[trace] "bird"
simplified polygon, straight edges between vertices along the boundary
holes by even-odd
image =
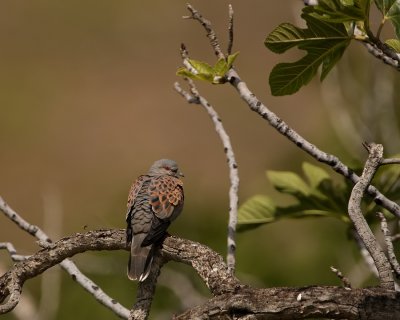
[[[161,159],[154,162],[146,174],[140,176],[133,182],[128,195],[126,220],[127,224],[126,233],[126,240],[127,246],[130,246],[130,253],[127,271],[127,275],[130,280],[137,280],[141,283],[148,277],[156,248],[166,235],[166,231],[172,221],[181,213],[184,203],[184,198],[183,183],[181,179],[184,175],[179,169],[178,164],[173,160],[165,159]]]

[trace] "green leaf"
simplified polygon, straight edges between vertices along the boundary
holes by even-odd
[[[329,175],[326,171],[319,167],[311,164],[307,162],[304,162],[302,166],[303,171],[305,175],[309,182],[311,188],[315,189],[319,187],[323,180],[331,179]]]
[[[378,9],[382,12],[383,16],[386,16],[389,11],[393,6],[396,2],[396,0],[376,0],[374,1]]]
[[[398,53],[400,53],[400,40],[396,39],[389,39],[385,41],[385,43]]]
[[[400,38],[400,2],[395,0],[375,0],[375,3],[378,9],[382,12],[383,16],[383,24],[386,20],[390,20],[394,27],[397,37]]]
[[[385,10],[388,9],[384,17],[385,20],[390,20],[394,27],[397,38],[400,38],[400,2],[398,1],[384,1],[387,2],[387,7],[385,7]]]
[[[176,74],[181,76],[188,77],[193,79],[202,80],[215,84],[225,83],[224,75],[228,72],[239,53],[237,52],[228,56],[226,60],[222,58],[217,61],[215,65],[212,68],[208,63],[197,60],[188,59],[187,61],[190,66],[183,67],[178,69]]]
[[[313,7],[309,14],[318,19],[328,22],[340,23],[347,22],[360,21],[364,21],[367,17],[365,7],[367,5],[366,1],[354,0],[356,1],[330,0],[320,0],[318,5]]]
[[[238,214],[238,223],[243,224],[266,223],[274,221],[276,219],[275,215],[276,209],[275,205],[272,200],[268,197],[263,195],[255,195],[244,203],[240,208]]]
[[[285,171],[267,171],[267,176],[270,181],[275,188],[280,192],[289,194],[294,195],[301,195],[305,196],[310,195],[311,191],[309,187],[301,178],[301,177],[293,172]]]
[[[272,31],[265,41],[265,45],[272,51],[278,53],[282,53],[295,46],[307,52],[306,56],[295,62],[291,63],[281,63],[275,66],[271,72],[269,80],[271,92],[274,96],[278,96],[292,94],[298,91],[302,86],[307,84],[314,77],[318,69],[322,64],[321,82],[341,57],[344,51],[350,43],[351,38],[348,34],[344,24],[328,22],[320,20],[310,15],[312,8],[308,7],[303,9],[302,17],[307,23],[307,29],[301,29],[287,23],[282,24]]]
[[[227,59],[228,71],[231,68],[234,62],[239,54],[239,52],[236,52],[230,55],[228,55]]]

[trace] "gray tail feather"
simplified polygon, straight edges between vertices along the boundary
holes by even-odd
[[[141,282],[145,280],[148,276],[150,272],[151,265],[153,258],[153,244],[145,247],[141,247],[142,242],[146,236],[145,234],[138,234],[133,237],[131,247],[130,257],[129,258],[127,275],[130,280],[138,280]]]

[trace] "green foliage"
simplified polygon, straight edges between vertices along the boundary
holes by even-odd
[[[400,40],[396,39],[389,39],[385,41],[385,43],[398,53],[400,53]]]
[[[280,63],[273,68],[270,75],[270,80],[271,93],[276,96],[291,94],[297,92],[301,86],[306,85],[314,76],[317,72],[319,67],[322,65],[321,81],[323,79],[339,59],[350,42],[350,38],[343,24],[334,24],[334,28],[331,23],[319,20],[312,16],[303,14],[302,16],[307,22],[308,29],[301,29],[287,23],[282,24],[271,33],[265,41],[265,45],[271,50],[277,53],[284,52],[292,47],[296,46],[300,49],[307,51],[307,55],[301,59],[293,63]]]
[[[309,83],[321,66],[321,73],[320,80],[322,81],[343,55],[351,40],[355,40],[367,42],[374,42],[378,41],[381,30],[385,21],[390,20],[394,26],[398,39],[400,34],[400,2],[392,0],[376,0],[375,4],[382,13],[383,19],[375,37],[369,27],[370,0],[320,0],[318,5],[303,8],[301,17],[306,21],[307,29],[301,29],[289,23],[283,23],[273,30],[267,37],[265,41],[265,47],[276,53],[282,53],[293,47],[307,51],[306,56],[295,62],[277,64],[270,73],[269,82],[272,95],[278,96],[292,94],[296,92],[303,86]],[[393,39],[386,42],[389,46],[399,53],[399,43],[397,39]],[[353,32],[357,25],[357,33]]]
[[[293,172],[267,171],[267,178],[278,192],[291,196],[295,201],[292,205],[282,206],[276,205],[270,197],[263,195],[256,195],[249,199],[240,207],[238,217],[239,230],[245,230],[260,226],[260,225],[277,221],[280,219],[295,218],[318,217],[334,217],[347,224],[350,223],[347,212],[348,201],[353,185],[346,180],[342,180],[335,183],[327,172],[319,167],[306,162],[302,166],[304,178]],[[383,192],[386,196],[395,201],[400,199],[400,166],[386,166],[381,168],[376,175],[373,182],[376,187]],[[365,202],[362,209],[365,213],[366,219],[370,222],[375,221],[375,215],[377,211],[386,212],[382,208],[378,207],[373,201]]]
[[[177,75],[194,79],[201,80],[209,82],[213,84],[218,84],[226,82],[224,78],[226,73],[231,69],[234,62],[239,53],[240,52],[236,52],[225,59],[221,58],[216,63],[213,67],[207,63],[202,61],[195,60],[189,59],[187,61],[190,66],[186,67],[178,68]]]
[[[394,26],[397,37],[400,38],[400,4],[398,1],[394,0],[375,0],[375,3],[378,8],[381,12],[383,16],[382,25],[386,20],[390,20],[393,25]]]
[[[267,223],[274,222],[283,218],[299,218],[329,216],[348,222],[347,213],[347,200],[351,190],[349,186],[343,183],[339,184],[335,184],[326,171],[309,163],[303,163],[304,178],[292,172],[267,171],[267,177],[274,187],[280,192],[291,196],[295,198],[295,203],[287,206],[277,206],[270,197],[262,195],[257,195],[249,199],[240,207],[238,216],[239,230],[243,230],[255,227]]]

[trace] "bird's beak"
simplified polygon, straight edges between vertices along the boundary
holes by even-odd
[[[180,172],[177,174],[181,177],[184,177],[184,174],[181,172]]]

